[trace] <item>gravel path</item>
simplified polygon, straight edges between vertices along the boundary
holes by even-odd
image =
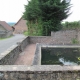
[[[34,57],[36,46],[36,44],[31,44],[29,45],[28,45],[24,51],[20,54],[17,60],[16,60],[14,65],[31,65]]]

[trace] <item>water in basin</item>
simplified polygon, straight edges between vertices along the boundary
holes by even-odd
[[[80,63],[80,49],[78,48],[42,48],[41,51],[41,65],[79,65]]]

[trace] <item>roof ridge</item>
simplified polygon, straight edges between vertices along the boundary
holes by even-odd
[[[7,30],[12,30],[12,29],[9,24],[5,21],[0,21],[0,24]]]

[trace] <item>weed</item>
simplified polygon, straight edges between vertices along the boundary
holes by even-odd
[[[72,40],[72,44],[78,44],[79,42],[77,39],[73,38]]]

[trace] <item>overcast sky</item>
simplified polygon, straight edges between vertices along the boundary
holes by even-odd
[[[0,0],[0,19],[1,21],[12,22],[16,22],[21,18],[22,14],[24,11],[24,4],[27,4],[27,0]],[[75,21],[80,20],[80,0],[71,0],[71,2],[73,5],[73,6],[70,11],[71,12],[73,12],[67,19],[66,21]]]
[[[0,0],[0,19],[1,21],[12,22],[16,22],[21,18],[22,14],[24,11],[24,4],[27,4],[27,0]]]
[[[65,20],[68,21],[76,21],[80,20],[80,0],[71,0],[71,3],[73,7],[71,8],[70,12],[72,12],[72,14]]]

